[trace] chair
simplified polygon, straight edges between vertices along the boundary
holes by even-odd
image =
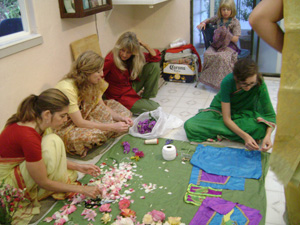
[[[216,27],[212,25],[208,24],[207,23],[205,31],[202,29],[201,31],[204,39],[205,49],[209,49],[208,48],[211,44],[213,41],[214,29],[215,31]],[[238,55],[238,59],[243,58],[245,58],[249,56],[250,55],[250,51],[247,49],[241,49],[240,47],[240,43],[238,42],[237,44],[241,51]]]
[[[23,31],[23,27],[21,18],[12,18],[10,19],[4,19],[0,24],[0,37],[3,36],[18,32]]]
[[[73,42],[70,45],[72,52],[74,61],[75,60],[76,60],[78,56],[82,53],[86,51],[91,50],[102,56],[102,54],[100,48],[98,37],[96,34],[92,34],[94,35],[91,35]]]

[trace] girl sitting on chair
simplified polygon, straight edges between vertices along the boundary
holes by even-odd
[[[239,21],[235,17],[236,13],[236,9],[235,5],[234,0],[222,0],[220,3],[217,15],[211,18],[205,20],[196,27],[201,30],[206,28],[206,24],[214,25],[218,28],[215,31],[213,43],[207,49],[204,54],[204,62],[202,67],[202,71],[200,76],[199,81],[218,90],[220,89],[221,82],[226,75],[232,72],[234,64],[237,60],[238,55],[239,51],[240,51],[236,45],[238,41],[241,34],[241,29]]]

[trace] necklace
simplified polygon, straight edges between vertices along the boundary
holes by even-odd
[[[227,20],[228,21],[224,23],[223,18],[221,18],[220,26],[224,26],[224,24],[227,28],[231,22],[232,18],[231,17]]]

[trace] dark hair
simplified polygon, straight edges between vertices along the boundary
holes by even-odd
[[[25,122],[36,121],[38,118],[41,119],[41,113],[44,111],[49,110],[52,114],[56,112],[62,111],[65,107],[69,105],[69,100],[66,95],[59,90],[54,88],[51,88],[44,91],[38,96],[33,94],[24,99],[19,106],[16,113],[11,116],[7,121],[5,127],[11,124],[18,122]]]
[[[260,74],[258,70],[259,70],[257,65],[252,59],[248,58],[244,58],[239,60],[235,63],[233,70],[233,74],[237,82],[243,82],[248,78],[254,76],[256,73],[257,77],[257,84],[260,85],[262,84],[263,79],[261,74]]]

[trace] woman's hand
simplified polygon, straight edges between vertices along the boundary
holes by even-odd
[[[129,125],[124,122],[118,122],[110,124],[110,130],[114,132],[128,132],[129,126]]]
[[[201,29],[205,30],[206,26],[206,23],[202,22],[196,27],[200,30],[203,30]]]
[[[272,143],[270,136],[266,136],[263,140],[261,147],[261,151],[265,152],[267,151],[273,146]]]
[[[88,174],[95,177],[99,176],[101,173],[101,171],[99,167],[95,165],[91,164],[79,164],[79,166],[77,170],[80,172],[85,173],[83,174]]]
[[[102,192],[100,188],[96,185],[94,186],[82,186],[82,191],[81,191],[84,195],[94,199],[95,198],[97,198],[97,196],[102,195]]]
[[[133,120],[132,119],[128,117],[125,117],[121,120],[131,127],[133,124]]]
[[[243,140],[245,141],[245,145],[246,149],[253,150],[259,150],[259,147],[255,140],[249,135],[247,135],[247,137]]]

